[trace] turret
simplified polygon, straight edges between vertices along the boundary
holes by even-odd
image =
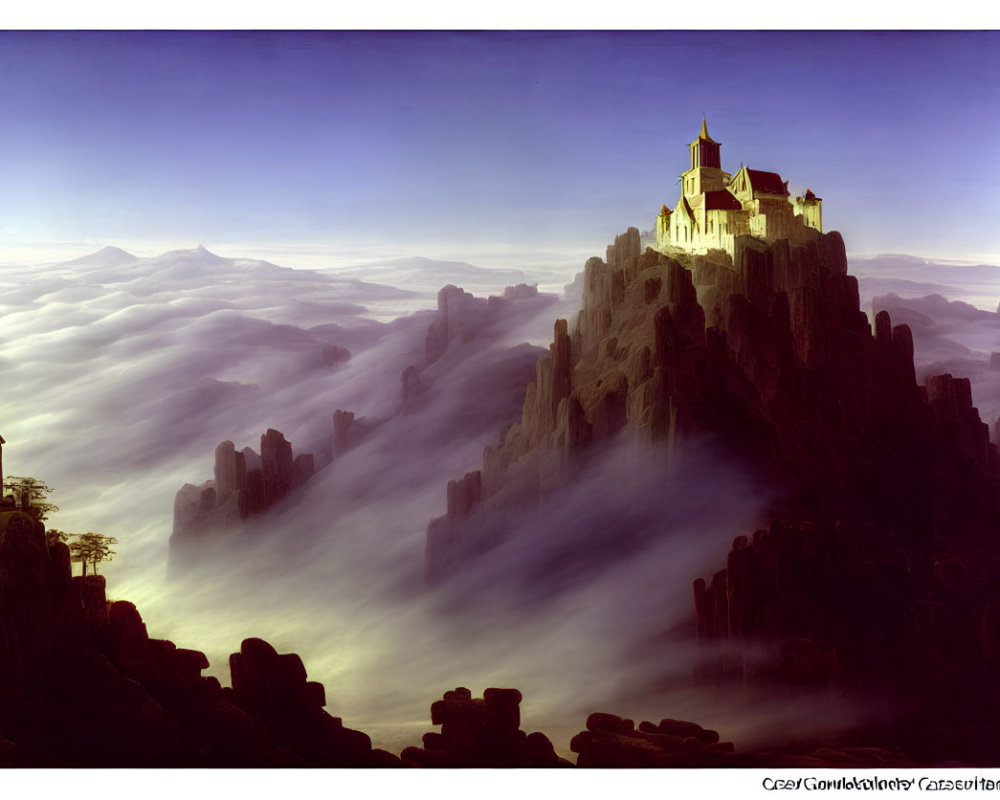
[[[802,219],[803,224],[822,233],[822,199],[818,197],[808,188],[804,196],[796,197],[794,203],[794,214]]]
[[[720,153],[721,144],[714,141],[708,134],[706,120],[703,116],[701,130],[698,137],[689,145],[691,160],[691,170],[700,167],[706,167],[721,168]]]
[[[683,187],[683,194],[689,197],[706,192],[725,188],[725,182],[729,176],[721,170],[720,150],[721,144],[715,141],[708,135],[706,121],[703,117],[701,130],[697,138],[689,145],[691,165],[690,169],[682,175]]]

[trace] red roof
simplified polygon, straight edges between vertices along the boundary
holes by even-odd
[[[704,206],[706,210],[742,210],[742,204],[732,193],[724,189],[711,191],[705,193],[705,204]]]
[[[771,172],[767,172],[749,169],[745,170],[749,178],[753,192],[766,194],[785,195],[789,194],[779,174]]]

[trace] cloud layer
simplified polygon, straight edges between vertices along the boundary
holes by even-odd
[[[452,340],[442,358],[421,370],[421,394],[405,405],[399,376],[408,365],[423,365],[425,336],[439,280],[493,291],[507,283],[540,279],[528,270],[484,270],[465,263],[405,259],[334,272],[291,270],[258,260],[221,258],[200,247],[142,260],[109,248],[74,262],[0,271],[0,412],[7,473],[36,475],[55,488],[55,528],[102,531],[119,539],[118,557],[105,567],[111,596],[137,602],[152,635],[207,651],[214,674],[227,678],[226,656],[247,636],[265,637],[280,650],[301,652],[312,679],[326,683],[330,711],[392,751],[420,741],[432,699],[462,683],[477,693],[489,685],[517,686],[525,693],[524,728],[545,730],[562,750],[590,712],[599,709],[641,718],[685,717],[722,728],[742,745],[782,732],[839,724],[857,712],[831,696],[794,707],[690,688],[697,652],[685,634],[692,613],[691,580],[720,568],[731,538],[752,531],[768,491],[710,440],[685,443],[675,477],[668,480],[659,455],[623,438],[592,454],[572,483],[534,507],[489,523],[503,529],[499,545],[432,590],[422,580],[426,522],[444,512],[446,482],[479,465],[482,450],[519,414],[524,389],[556,316],[571,316],[578,301],[542,295],[516,302],[468,341]],[[365,436],[284,503],[205,553],[202,566],[167,582],[166,567],[174,492],[211,477],[213,449],[224,438],[257,449],[262,431],[277,427],[299,452],[323,453],[329,446],[332,412],[347,408],[371,423]],[[914,329],[919,375],[932,370],[970,375],[985,419],[1000,413],[1000,373],[988,372],[989,352],[1000,347],[997,314],[939,298],[874,301]],[[862,280],[862,288],[914,290],[914,283],[944,287],[983,303],[1000,292],[992,267],[950,273],[919,262],[900,261]],[[349,350],[351,359],[331,364],[322,354],[331,346]]]

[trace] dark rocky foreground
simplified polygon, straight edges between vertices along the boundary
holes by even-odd
[[[377,766],[399,760],[372,747],[368,735],[344,727],[341,720],[324,712],[324,686],[308,681],[301,659],[295,654],[278,655],[266,642],[248,638],[231,658],[232,688],[222,687],[216,678],[201,676],[208,663],[204,653],[178,647],[170,641],[150,638],[135,605],[125,601],[107,602],[103,576],[71,577],[69,550],[62,542],[47,548],[43,526],[23,512],[0,512],[0,732],[4,764],[16,766],[232,766]]]
[[[0,765],[11,767],[570,767],[543,733],[520,730],[520,691],[490,687],[477,699],[465,687],[449,691],[431,706],[431,723],[441,730],[424,734],[422,747],[408,747],[398,756],[372,747],[370,738],[325,711],[324,685],[308,680],[305,667],[297,654],[280,654],[261,639],[246,639],[230,658],[232,688],[200,673],[209,665],[203,653],[150,637],[136,607],[128,601],[107,602],[103,576],[71,577],[68,547],[60,543],[47,548],[42,524],[19,511],[0,512]],[[638,725],[609,714],[593,714],[571,746],[582,766],[612,767],[665,766],[893,765],[908,763],[904,755],[874,749],[795,753],[742,753],[694,723],[671,720]]]

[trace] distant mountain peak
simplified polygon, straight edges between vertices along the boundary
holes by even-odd
[[[230,260],[211,252],[204,244],[199,243],[194,249],[189,252],[199,257],[214,261],[226,261]]]
[[[170,262],[181,260],[188,262],[193,261],[200,263],[221,263],[228,262],[229,260],[214,253],[207,249],[204,245],[200,243],[192,248],[185,248],[167,251],[155,257],[154,261],[158,263],[165,262]]]
[[[109,245],[104,247],[97,251],[85,256],[62,263],[69,265],[114,266],[134,262],[139,260],[139,258],[118,247]]]
[[[105,254],[110,255],[112,254],[127,257],[137,261],[137,257],[116,246],[109,245],[100,249],[96,254]]]

